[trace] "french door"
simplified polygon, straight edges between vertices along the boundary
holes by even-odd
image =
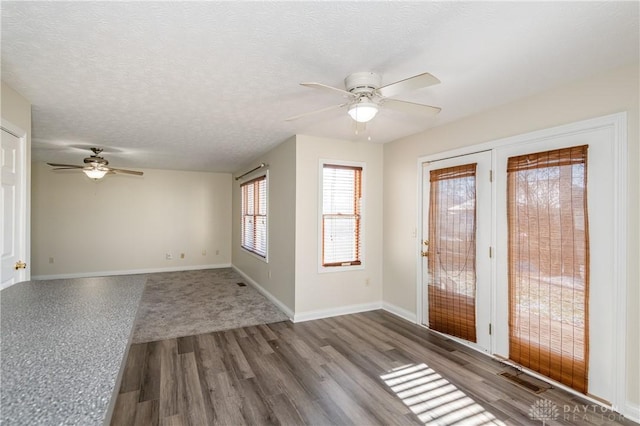
[[[496,148],[494,154],[496,183],[496,260],[494,353],[580,392],[611,403],[615,401],[616,332],[615,317],[617,308],[615,279],[616,223],[615,157],[612,128],[601,125],[525,143]]]
[[[619,171],[623,162],[625,121],[616,116],[608,116],[504,140],[479,153],[466,154],[454,151],[449,159],[428,159],[422,164],[421,247],[422,276],[419,289],[422,324],[521,366],[530,371],[617,407],[624,398],[625,315],[624,282],[619,278],[624,270],[625,248],[618,241],[624,238],[624,171]]]
[[[423,229],[422,254],[423,258],[422,323],[432,329],[461,339],[483,351],[489,351],[491,347],[490,332],[491,281],[490,277],[491,269],[489,264],[491,232],[491,190],[490,186],[491,152],[482,152],[423,164]]]

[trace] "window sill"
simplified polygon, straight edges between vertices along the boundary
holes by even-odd
[[[266,257],[264,257],[263,256],[256,254],[256,253],[245,248],[241,246],[241,251],[263,262],[268,264],[268,253]]]
[[[333,266],[318,266],[318,273],[326,273],[345,272],[361,270],[365,269],[364,263],[360,263],[362,264],[355,265]]]

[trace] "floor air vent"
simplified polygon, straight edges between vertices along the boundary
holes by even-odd
[[[498,374],[513,382],[537,394],[541,393],[550,388],[547,387],[543,387],[533,382],[534,379],[522,374],[518,375],[507,372],[502,372]]]
[[[247,286],[246,285],[246,284],[242,282],[238,282],[237,285],[241,287]]]

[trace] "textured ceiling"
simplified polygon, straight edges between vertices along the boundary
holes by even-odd
[[[639,2],[140,2],[2,2],[2,79],[33,103],[33,156],[34,160],[80,163],[90,146],[101,146],[113,166],[232,172],[295,133],[355,140],[371,137],[371,143],[388,142],[572,80],[639,60]],[[315,81],[343,88],[343,77],[355,71],[380,72],[384,84],[429,71],[443,82],[397,98],[443,107],[440,115],[429,120],[384,109],[359,135],[344,109],[286,123],[286,117],[341,103],[340,96],[299,86],[300,82]]]

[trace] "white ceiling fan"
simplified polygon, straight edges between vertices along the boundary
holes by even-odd
[[[439,113],[442,108],[395,99],[392,98],[399,94],[439,84],[440,80],[428,73],[424,73],[396,82],[381,86],[381,78],[378,74],[371,72],[357,72],[345,77],[345,90],[315,82],[301,83],[301,85],[340,94],[348,100],[341,104],[306,113],[301,114],[287,118],[286,122],[336,109],[347,107],[348,113],[356,122],[365,123],[373,119],[381,108],[387,108],[424,117],[431,117]]]
[[[46,163],[55,168],[52,170],[69,170],[80,169],[90,178],[97,180],[102,178],[109,173],[121,173],[142,176],[144,172],[108,167],[109,162],[99,155],[102,153],[103,149],[99,148],[90,148],[93,154],[83,160],[84,165],[73,165],[53,163]]]

